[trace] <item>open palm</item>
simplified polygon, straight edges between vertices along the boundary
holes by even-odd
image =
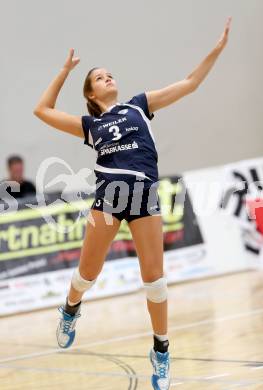
[[[74,55],[74,50],[72,47],[69,52],[69,54],[64,65],[64,68],[68,69],[70,71],[80,62],[80,58],[78,57],[73,57]]]

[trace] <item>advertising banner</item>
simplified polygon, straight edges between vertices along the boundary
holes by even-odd
[[[15,212],[0,214],[0,315],[58,304],[64,302],[73,270],[78,264],[90,207],[95,197],[88,196],[85,200],[59,203],[55,201],[43,207],[21,207]],[[164,242],[164,258],[167,276],[170,283],[179,280],[183,280],[193,274],[198,275],[203,274],[206,267],[202,264],[204,249],[203,237],[192,207],[190,198],[181,175],[160,178],[158,191],[162,210]],[[98,281],[89,292],[88,298],[95,298],[134,291],[142,286],[138,259],[127,221],[123,220],[116,236],[111,245],[106,257],[104,266]]]
[[[182,175],[160,177],[158,191],[162,213],[164,254],[164,269],[169,283],[177,282],[251,269],[262,266],[263,208],[262,196],[263,180],[263,158],[239,162],[218,167],[186,172]],[[65,300],[74,268],[78,265],[86,227],[90,217],[90,207],[95,199],[91,193],[78,200],[68,194],[66,202],[56,199],[56,193],[49,195],[49,201],[45,206],[20,203],[17,211],[0,213],[0,315],[8,314],[61,304]],[[85,294],[85,299],[93,299],[136,291],[143,286],[140,271],[139,262],[127,221],[123,220],[106,256],[103,269],[95,285]]]
[[[244,246],[250,259],[252,265],[256,267],[263,267],[263,158],[256,159],[241,161],[224,166],[224,175],[227,185],[224,189],[224,197],[221,205],[222,209],[226,210],[236,218],[240,226]]]

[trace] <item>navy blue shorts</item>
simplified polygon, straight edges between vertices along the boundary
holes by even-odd
[[[156,188],[150,187],[142,190],[142,191],[125,195],[114,194],[113,199],[109,199],[104,196],[99,196],[95,195],[95,199],[91,207],[93,209],[103,211],[110,214],[114,216],[121,221],[123,218],[128,222],[141,217],[153,215],[161,215],[160,199]]]

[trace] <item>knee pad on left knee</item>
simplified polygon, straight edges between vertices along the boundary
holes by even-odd
[[[144,282],[144,286],[146,291],[146,295],[148,300],[155,303],[159,303],[164,302],[167,298],[168,294],[167,281],[168,280],[164,277],[161,278],[153,282],[148,283]]]

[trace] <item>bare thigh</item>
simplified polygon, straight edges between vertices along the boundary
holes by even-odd
[[[137,254],[139,259],[142,278],[144,282],[151,282],[156,280],[163,276],[163,231],[162,216],[159,216],[148,216],[136,219],[130,222],[129,226],[134,242]]]
[[[91,209],[90,212],[94,222],[87,221],[83,243],[81,251],[79,267],[80,269],[80,273],[84,278],[88,280],[92,280],[96,278],[102,269],[105,259],[111,243],[118,231],[121,222],[116,218],[112,216],[112,224],[107,224],[105,220],[104,215],[102,211],[96,210]]]

